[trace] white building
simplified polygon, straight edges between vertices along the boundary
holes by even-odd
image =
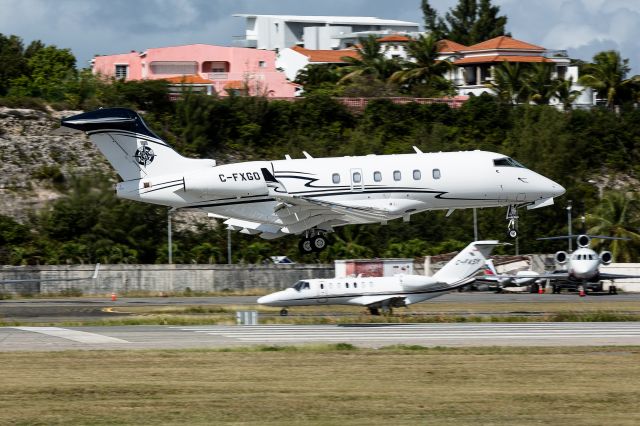
[[[236,46],[278,51],[282,49],[294,46],[299,46],[313,50],[329,50],[345,48],[355,43],[359,37],[365,37],[369,34],[413,33],[419,31],[419,24],[413,22],[382,19],[374,17],[322,16],[264,15],[244,14],[235,14],[234,17],[246,18],[246,28],[244,37],[234,40]]]

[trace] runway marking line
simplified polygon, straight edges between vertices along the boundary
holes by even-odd
[[[15,329],[47,335],[81,343],[94,344],[119,343],[129,343],[128,341],[98,334],[62,328],[56,327],[12,327]]]

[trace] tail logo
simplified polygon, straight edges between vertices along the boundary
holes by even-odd
[[[134,157],[139,164],[145,167],[153,162],[155,155],[152,149],[148,146],[142,146],[138,148],[134,155]]]

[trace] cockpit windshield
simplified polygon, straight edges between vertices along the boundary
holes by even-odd
[[[514,159],[507,157],[503,157],[505,158],[495,159],[494,162],[494,166],[497,167],[513,167],[524,168],[526,167],[521,164]]]
[[[300,291],[304,289],[310,289],[310,285],[309,282],[303,281],[299,281],[291,287],[297,291]]]

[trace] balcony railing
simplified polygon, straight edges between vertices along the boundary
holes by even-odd
[[[212,73],[208,73],[208,78],[211,80],[228,80],[229,73],[225,72],[210,72]]]

